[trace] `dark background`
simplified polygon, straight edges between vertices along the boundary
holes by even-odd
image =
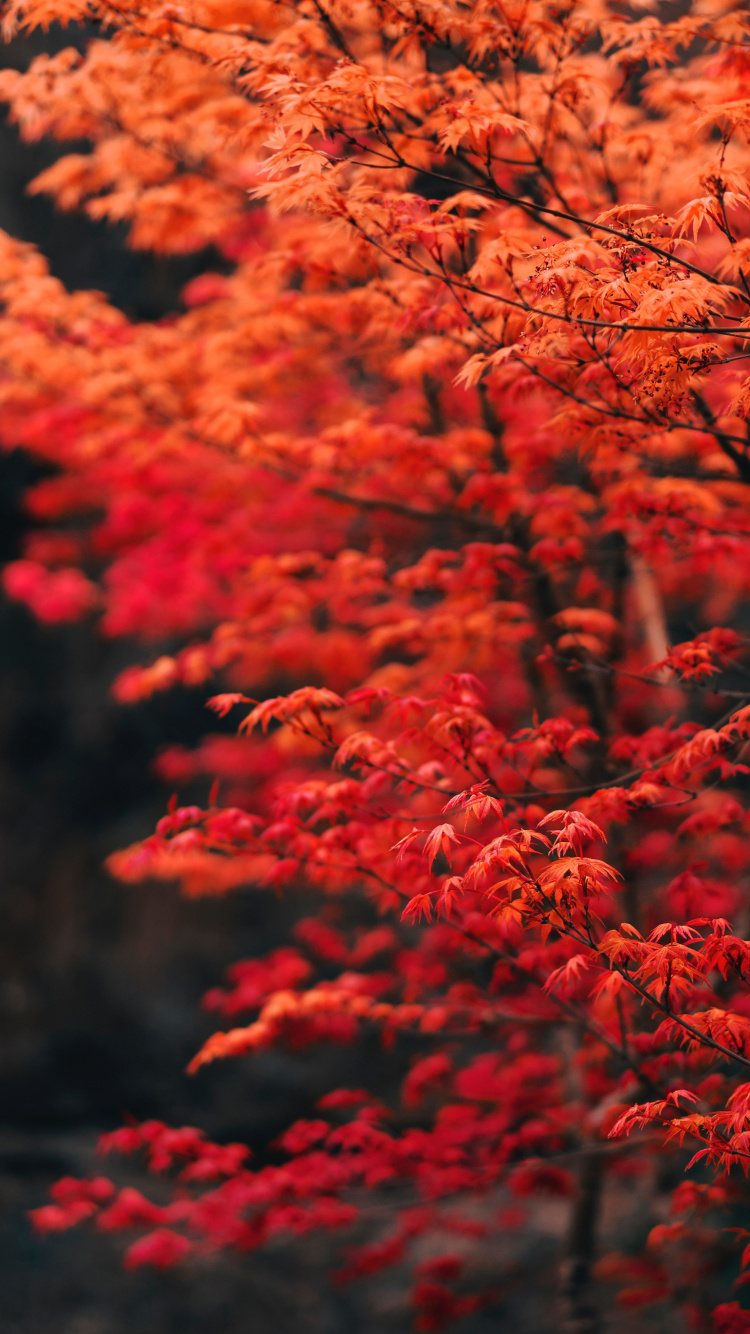
[[[215,1024],[198,1008],[201,995],[232,961],[281,944],[300,905],[248,890],[220,899],[186,901],[165,884],[123,887],[101,870],[107,853],[151,832],[169,796],[150,772],[152,758],[165,743],[196,744],[208,729],[203,692],[175,692],[138,707],[119,708],[108,695],[116,672],[145,651],[136,645],[103,641],[89,625],[53,629],[39,626],[22,606],[1,602],[0,607],[0,1317],[1,1334],[284,1334],[403,1334],[410,1328],[405,1273],[394,1272],[350,1291],[332,1287],[326,1275],[340,1243],[322,1236],[241,1258],[220,1256],[168,1274],[121,1271],[122,1238],[81,1231],[39,1239],[31,1230],[25,1211],[44,1203],[49,1184],[58,1176],[103,1170],[94,1157],[97,1135],[120,1124],[124,1113],[200,1125],[217,1139],[246,1139],[261,1156],[268,1141],[335,1084],[386,1086],[382,1056],[366,1048],[220,1063],[189,1080],[183,1067]],[[134,318],[155,319],[176,307],[180,289],[211,257],[168,260],[127,251],[119,230],[55,211],[46,199],[25,194],[26,184],[62,151],[54,144],[21,145],[13,127],[0,122],[0,227],[41,247],[55,274],[70,287],[99,288]],[[536,1334],[556,1328],[551,1293],[564,1211],[548,1206],[532,1230],[473,1247],[472,1268],[477,1287],[501,1281],[497,1306],[468,1323],[473,1334],[497,1330]],[[33,462],[19,453],[0,456],[0,562],[18,556],[26,524],[23,491],[40,473]],[[83,41],[78,31],[35,36],[0,49],[0,62],[23,68],[36,53]],[[382,1206],[364,1232],[373,1237],[387,1220]],[[153,1190],[124,1164],[122,1179]],[[663,1312],[655,1326],[639,1315],[641,1328],[668,1329]]]

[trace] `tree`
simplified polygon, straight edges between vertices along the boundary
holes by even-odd
[[[286,892],[313,887],[321,910],[293,924],[294,944],[236,966],[205,1002],[227,1023],[196,1056],[191,1069],[281,1043],[351,1042],[365,1031],[416,1044],[398,1122],[372,1092],[339,1088],[281,1138],[282,1161],[253,1169],[246,1149],[150,1122],[114,1131],[104,1148],[144,1153],[155,1172],[179,1169],[173,1202],[159,1206],[105,1178],[58,1182],[36,1225],[141,1229],[126,1263],[168,1266],[203,1248],[258,1246],[274,1234],[349,1225],[363,1187],[401,1201],[387,1236],[349,1256],[352,1276],[401,1260],[417,1237],[472,1228],[460,1202],[496,1191],[570,1195],[570,1232],[562,1267],[562,1327],[598,1328],[592,1289],[600,1198],[608,1180],[665,1163],[698,1167],[673,1190],[670,1221],[655,1222],[643,1251],[599,1261],[626,1305],[671,1299],[694,1329],[748,1331],[750,1317],[726,1286],[735,1245],[728,1227],[750,1163],[750,947],[747,932],[748,638],[743,634],[750,577],[749,209],[750,18],[719,0],[701,0],[672,12],[577,0],[193,0],[181,6],[93,0],[10,0],[5,31],[76,21],[90,26],[90,43],[3,74],[0,89],[23,136],[89,141],[36,180],[61,206],[129,225],[131,245],[170,255],[209,249],[205,273],[186,287],[183,309],[159,323],[132,323],[96,292],[67,293],[30,246],[0,237],[2,437],[55,465],[28,497],[41,526],[4,578],[7,591],[48,622],[96,613],[102,632],[182,645],[122,674],[114,688],[123,704],[181,684],[204,687],[216,713],[242,712],[237,737],[161,757],[162,774],[178,787],[205,773],[215,780],[206,806],[172,804],[153,835],[110,859],[121,879],[179,879],[188,894],[220,893],[251,882]],[[421,1265],[413,1298],[420,1328],[433,1330],[486,1298],[456,1286],[462,1261],[451,1251]]]

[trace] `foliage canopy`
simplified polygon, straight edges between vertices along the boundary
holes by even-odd
[[[56,466],[28,497],[40,525],[5,575],[6,590],[49,623],[95,613],[104,634],[136,636],[156,648],[114,684],[123,705],[180,685],[204,687],[216,713],[242,715],[237,734],[160,757],[161,774],[174,786],[215,779],[205,806],[172,804],[153,835],[109,860],[121,879],[179,879],[188,895],[221,893],[250,882],[286,892],[313,888],[320,912],[294,924],[294,944],[237,964],[205,1003],[227,1022],[196,1055],[191,1069],[279,1044],[345,1043],[375,1031],[387,1048],[408,1036],[418,1053],[396,1110],[365,1090],[334,1090],[280,1139],[281,1162],[253,1168],[246,1148],[151,1122],[114,1131],[104,1148],[145,1153],[154,1172],[179,1171],[173,1201],[161,1206],[104,1178],[59,1182],[37,1225],[140,1229],[126,1263],[166,1266],[209,1248],[257,1246],[279,1233],[350,1225],[365,1187],[401,1201],[385,1238],[350,1254],[350,1276],[400,1261],[419,1238],[472,1232],[462,1202],[496,1193],[570,1195],[572,1220],[562,1288],[564,1328],[596,1329],[590,1286],[601,1184],[667,1159],[695,1164],[641,1252],[600,1261],[626,1306],[672,1299],[691,1328],[742,1334],[750,1317],[719,1280],[737,1246],[728,1226],[750,1164],[750,959],[748,885],[750,490],[750,17],[724,0],[658,6],[599,0],[134,0],[8,0],[5,31],[84,23],[91,41],[0,75],[0,90],[23,137],[81,141],[34,182],[60,206],[129,226],[131,245],[168,255],[209,250],[212,257],[169,319],[136,324],[94,292],[67,292],[28,244],[0,235],[0,433]],[[461,1257],[437,1252],[417,1269],[416,1323],[432,1330],[491,1299],[460,1285]]]

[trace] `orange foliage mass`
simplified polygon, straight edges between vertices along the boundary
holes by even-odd
[[[748,602],[750,580],[750,18],[725,0],[692,0],[675,19],[655,6],[589,0],[190,0],[181,6],[132,0],[7,0],[5,33],[69,21],[97,27],[83,54],[71,49],[0,75],[0,91],[24,139],[86,140],[89,149],[64,154],[33,183],[62,207],[128,225],[131,245],[170,255],[211,249],[212,258],[168,319],[134,323],[96,292],[67,293],[32,247],[0,235],[0,430],[5,447],[24,446],[58,467],[28,495],[39,528],[4,586],[46,622],[96,613],[103,634],[140,636],[152,655],[114,683],[123,705],[179,684],[204,687],[217,714],[245,708],[238,734],[159,757],[167,782],[219,781],[206,805],[172,805],[153,835],[109,859],[115,876],[180,880],[188,893],[219,893],[246,883],[315,891],[327,908],[296,926],[297,945],[237,965],[208,1007],[249,1021],[209,1039],[191,1067],[281,1043],[346,1042],[374,1030],[388,1049],[407,1032],[421,1053],[405,1082],[401,1123],[364,1090],[335,1090],[282,1138],[283,1166],[250,1167],[245,1149],[151,1122],[109,1135],[105,1148],[145,1152],[154,1170],[180,1169],[175,1199],[163,1208],[103,1180],[58,1182],[37,1226],[141,1227],[127,1263],[168,1266],[203,1248],[256,1246],[279,1233],[349,1225],[356,1213],[351,1190],[396,1180],[415,1195],[387,1238],[352,1255],[349,1276],[401,1261],[418,1237],[481,1226],[443,1204],[506,1187],[516,1195],[576,1192],[565,1327],[584,1329],[595,1243],[591,1187],[689,1143],[695,1161],[730,1172],[729,1183],[681,1185],[643,1255],[602,1261],[625,1306],[672,1298],[694,1329],[749,1331],[750,1314],[735,1300],[716,1303],[714,1272],[727,1262],[719,1221],[745,1190],[750,1153],[750,947],[747,932]],[[420,1264],[413,1298],[418,1328],[436,1329],[493,1298],[461,1289],[461,1255]]]

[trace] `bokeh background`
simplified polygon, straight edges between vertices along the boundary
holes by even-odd
[[[243,1138],[261,1147],[324,1091],[330,1072],[314,1060],[274,1058],[257,1067],[235,1062],[206,1079],[188,1080],[183,1067],[213,1025],[199,1009],[200,996],[234,959],[272,947],[284,936],[283,906],[258,893],[185,904],[172,886],[119,887],[101,868],[107,852],[149,832],[169,795],[151,772],[153,757],[169,743],[195,744],[208,728],[203,695],[182,692],[141,708],[121,709],[108,697],[111,680],[143,647],[103,641],[89,625],[54,628],[38,626],[23,607],[3,601],[0,611],[0,876],[3,926],[0,941],[0,1329],[15,1334],[105,1334],[298,1329],[313,1332],[352,1328],[348,1299],[326,1287],[320,1246],[210,1265],[202,1272],[162,1275],[121,1272],[122,1240],[81,1233],[42,1240],[34,1236],[24,1211],[44,1202],[48,1186],[59,1174],[91,1172],[98,1133],[121,1123],[123,1114],[201,1125],[219,1138]],[[4,123],[0,129],[0,227],[41,247],[54,273],[70,287],[99,288],[134,318],[157,319],[176,307],[182,285],[205,266],[206,255],[169,261],[127,251],[118,230],[54,211],[47,199],[27,194],[27,184],[61,152],[56,144],[21,144],[14,128]],[[23,490],[41,474],[38,466],[18,452],[0,457],[0,560],[17,557],[27,523]],[[54,32],[0,46],[0,63],[24,69],[35,54],[85,40],[77,30]]]

